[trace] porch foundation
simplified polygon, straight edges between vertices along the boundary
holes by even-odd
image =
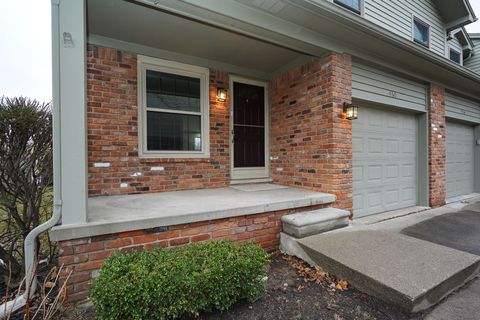
[[[246,215],[229,218],[175,225],[150,229],[130,231],[64,241],[58,242],[59,250],[59,265],[63,267],[60,278],[64,282],[71,271],[67,286],[67,295],[70,302],[85,300],[88,295],[88,288],[92,279],[99,275],[99,270],[104,260],[114,253],[124,253],[134,250],[146,250],[158,247],[173,248],[184,244],[223,239],[240,243],[249,241],[256,243],[268,251],[272,251],[278,248],[282,226],[281,217],[287,214],[324,208],[331,204],[322,204],[306,207],[268,212],[251,215]]]

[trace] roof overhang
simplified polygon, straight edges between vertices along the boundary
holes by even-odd
[[[468,0],[433,0],[437,7],[446,24],[448,32],[474,22],[478,19],[477,18]]]
[[[141,3],[206,23],[247,35],[312,55],[321,56],[327,51],[334,52],[346,52],[359,59],[366,60],[381,66],[406,74],[426,83],[439,83],[450,89],[469,96],[475,99],[480,99],[480,76],[472,71],[399,35],[393,34],[389,31],[328,1],[304,0],[274,1],[282,5],[264,8],[249,0],[175,0],[134,0],[134,2]]]
[[[474,44],[468,33],[466,31],[464,27],[453,30],[453,31],[450,32],[449,37],[453,37],[457,38],[462,47],[463,54],[464,58],[468,57],[473,49],[474,45]]]

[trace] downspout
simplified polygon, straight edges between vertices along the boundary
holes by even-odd
[[[14,299],[0,305],[0,320],[24,307],[33,296],[36,291],[38,284],[36,273],[37,242],[36,240],[39,235],[53,227],[60,221],[62,206],[61,181],[60,124],[60,113],[59,98],[60,94],[59,59],[59,0],[52,0],[52,65],[52,91],[53,99],[52,103],[53,107],[53,156],[54,204],[52,217],[49,220],[33,229],[27,236],[24,243],[25,265],[25,275],[24,282],[25,292]]]

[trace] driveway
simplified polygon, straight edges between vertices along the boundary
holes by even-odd
[[[480,198],[479,201],[468,205],[464,207],[459,211],[446,213],[404,228],[401,232],[406,235],[438,244],[480,256]],[[480,278],[477,278],[452,294],[426,314],[425,319],[430,320],[476,320],[480,319]]]
[[[401,233],[413,237],[431,242],[480,256],[480,201],[472,205],[468,206],[460,211],[448,213],[413,225],[402,230]],[[473,210],[478,209],[477,212]]]

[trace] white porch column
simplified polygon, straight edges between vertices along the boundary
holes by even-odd
[[[87,219],[87,162],[86,97],[85,55],[86,47],[86,7],[85,0],[52,0],[52,28],[53,90],[54,124],[54,158],[55,204],[62,204],[62,224],[86,223]]]

